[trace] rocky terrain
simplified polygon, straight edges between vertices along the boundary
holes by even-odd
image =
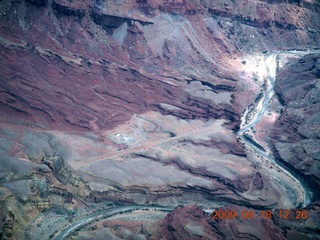
[[[319,142],[320,132],[319,134],[320,104],[319,100],[320,92],[320,54],[310,54],[303,57],[298,57],[294,56],[282,63],[283,65],[279,70],[279,74],[275,90],[279,97],[279,100],[283,105],[281,116],[273,128],[271,134],[271,144],[275,154],[280,159],[295,170],[297,174],[300,174],[305,177],[313,188],[316,189],[320,187],[320,170],[319,166],[320,156]],[[315,200],[319,198],[319,193],[316,192]]]
[[[319,126],[319,54],[280,56],[275,89],[279,103],[272,103],[279,113],[266,116],[258,128],[266,131],[255,136],[266,149],[270,147],[272,156],[283,162],[289,169],[308,182],[308,191],[313,193],[307,219],[280,219],[276,213],[271,219],[214,219],[202,209],[234,210],[238,212],[245,210],[259,211],[286,208],[293,212],[299,202],[297,185],[269,163],[260,164],[260,158],[246,148],[237,135],[241,122],[241,116],[260,99],[267,84],[264,57],[267,52],[295,49],[304,50],[320,47],[319,1],[229,1],[143,0],[85,1],[45,0],[1,0],[0,5],[0,183],[0,228],[1,239],[52,239],[62,229],[92,213],[111,207],[126,205],[158,205],[176,208],[171,213],[144,211],[116,215],[109,219],[102,219],[74,233],[70,238],[85,239],[283,239],[297,236],[301,239],[319,238],[318,197],[316,190],[319,186]]]
[[[262,218],[261,211],[242,207],[238,205],[230,205],[226,207],[219,208],[219,211],[236,211],[239,216],[234,219],[213,219],[211,214],[205,213],[202,209],[195,205],[176,208],[164,218],[159,212],[157,217],[155,212],[151,212],[137,211],[129,214],[130,216],[125,214],[97,222],[84,228],[74,235],[69,239],[101,239],[105,238],[112,239],[266,239],[319,239],[319,231],[318,227],[319,219],[319,204],[313,204],[305,209],[308,213],[308,219],[295,219],[296,214],[293,209],[289,214],[290,218],[286,219],[280,218],[280,209],[272,212],[272,218]],[[251,219],[243,219],[241,213],[246,211],[251,212],[255,217]],[[145,220],[145,215],[152,216],[152,220]],[[157,218],[161,220],[153,220]]]

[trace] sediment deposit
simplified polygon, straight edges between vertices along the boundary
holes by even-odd
[[[217,239],[261,238],[267,234],[272,239],[281,239],[292,236],[297,231],[305,237],[319,237],[315,227],[317,223],[318,195],[312,194],[309,219],[298,226],[297,222],[278,219],[243,221],[242,219],[215,221],[201,209],[250,209],[257,212],[262,209],[294,208],[299,200],[291,198],[298,190],[288,177],[272,164],[244,145],[237,135],[243,117],[254,117],[267,88],[265,55],[269,52],[296,49],[304,51],[320,46],[319,1],[141,1],[124,1],[2,0],[0,4],[0,183],[0,217],[4,220],[0,223],[1,239],[28,239],[53,238],[63,229],[86,218],[90,213],[121,205],[159,205],[176,209],[168,215],[145,211],[118,216],[92,225],[88,232],[79,231],[78,238],[107,237],[134,239],[184,239],[189,236]],[[319,120],[319,53],[302,56],[288,57],[283,55],[276,73],[276,96],[270,104],[269,110],[249,135],[272,157],[284,162],[290,170],[306,180],[310,192],[319,187],[318,160]],[[117,224],[124,226],[118,232]]]

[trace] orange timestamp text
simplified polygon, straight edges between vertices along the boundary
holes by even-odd
[[[253,211],[255,210],[243,210],[240,212],[238,212],[234,210],[214,210],[212,214],[212,218],[215,219],[234,219],[238,218],[243,219],[252,219],[256,218],[267,219],[271,219],[276,213],[278,218],[283,219],[291,219],[304,220],[308,218],[308,214],[306,210],[298,210],[294,211],[284,210],[276,210],[278,211],[274,212],[271,210]]]

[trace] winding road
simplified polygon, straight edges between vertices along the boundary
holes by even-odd
[[[264,95],[256,107],[256,113],[247,125],[246,122],[248,111],[246,113],[241,124],[241,128],[237,134],[246,146],[254,152],[255,157],[260,158],[262,157],[266,160],[275,165],[293,181],[297,186],[297,191],[300,196],[296,196],[297,199],[302,198],[302,201],[298,202],[296,207],[306,207],[310,202],[310,194],[303,180],[295,176],[279,162],[271,157],[265,152],[258,148],[244,137],[245,132],[252,130],[261,119],[268,108],[270,101],[274,95],[274,89],[276,77],[276,71],[278,63],[277,60],[277,56],[281,54],[296,54],[303,55],[311,53],[320,52],[318,51],[279,51],[275,52],[271,52],[265,55],[265,66],[267,75],[267,79],[269,87],[265,90]],[[131,206],[113,207],[95,212],[72,224],[60,232],[59,231],[53,239],[60,240],[65,238],[75,231],[94,221],[110,217],[115,215],[138,210],[172,211],[172,208],[158,206],[142,205],[133,205]]]
[[[129,206],[115,207],[106,209],[93,213],[65,228],[61,233],[54,238],[56,240],[61,240],[68,236],[73,232],[78,229],[94,221],[101,219],[108,218],[115,215],[130,212],[137,210],[149,210],[164,211],[168,212],[172,210],[172,208],[163,207],[146,205],[147,206],[139,205],[131,205],[133,206]]]

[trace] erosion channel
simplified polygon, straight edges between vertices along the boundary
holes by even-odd
[[[261,166],[260,170],[271,176],[280,187],[286,194],[282,194],[288,197],[283,199],[281,205],[287,208],[293,208],[306,207],[310,202],[312,194],[303,179],[298,176],[296,176],[280,162],[272,156],[272,153],[268,149],[261,147],[259,143],[254,139],[253,134],[256,124],[260,121],[267,110],[270,102],[275,94],[274,90],[278,66],[278,59],[279,55],[284,54],[305,55],[316,51],[279,51],[275,52],[265,53],[264,62],[266,74],[267,86],[263,93],[263,96],[250,112],[256,113],[250,116],[248,108],[242,118],[241,128],[237,133],[247,151],[249,157],[256,163]],[[77,230],[95,221],[108,218],[120,214],[131,212],[137,210],[146,210],[165,211],[169,212],[173,209],[169,207],[154,206],[152,205],[132,205],[128,206],[113,207],[98,211],[83,217],[82,219],[57,232],[54,239],[60,240],[65,238]],[[286,184],[281,182],[276,174],[284,174],[294,186],[289,188]],[[266,162],[274,167],[273,170],[267,169],[263,169]],[[212,209],[206,209],[205,212],[212,212]],[[291,189],[295,189],[295,191],[289,190]],[[275,168],[277,171],[273,172]],[[256,208],[260,209],[261,207]]]

